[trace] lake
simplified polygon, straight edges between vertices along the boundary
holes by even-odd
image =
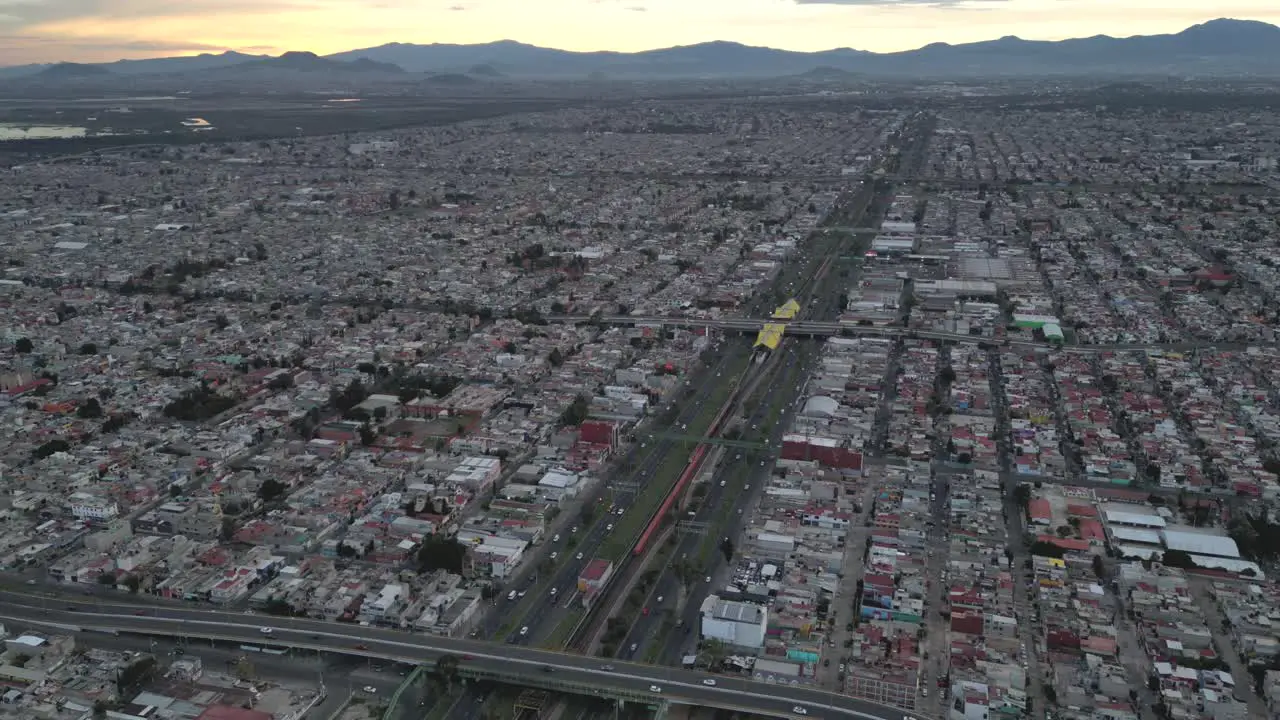
[[[88,130],[84,127],[76,126],[48,125],[32,125],[8,123],[0,123],[0,141],[77,138],[86,136]]]

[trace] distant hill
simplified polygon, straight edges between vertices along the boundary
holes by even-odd
[[[57,63],[35,72],[35,77],[47,81],[73,80],[91,78],[99,78],[112,75],[110,71],[98,65],[70,63]]]
[[[349,60],[343,60],[321,57],[314,53],[302,51],[291,51],[276,57],[267,57],[225,66],[218,69],[225,72],[232,72],[250,70],[277,70],[314,73],[326,72],[369,73],[403,73],[404,69],[394,64],[376,61],[362,56]]]
[[[441,85],[449,85],[456,86],[477,84],[478,80],[475,78],[463,73],[441,73],[429,75],[426,79],[429,83]]]
[[[935,43],[910,51],[880,54],[846,48],[807,53],[748,46],[731,42],[713,42],[632,53],[608,52],[573,52],[538,47],[509,40],[477,45],[393,43],[320,57],[310,52],[293,52],[272,58],[233,53],[119,62],[96,66],[120,75],[239,71],[338,72],[385,76],[401,73],[434,73],[431,82],[463,82],[439,79],[446,75],[463,75],[470,79],[499,77],[646,78],[753,77],[803,76],[810,79],[833,80],[848,72],[870,77],[981,78],[1024,76],[1083,76],[1096,78],[1280,76],[1280,28],[1263,22],[1221,19],[1196,25],[1174,34],[1117,38],[1103,35],[1059,41],[1034,41],[1013,37],[958,45]],[[56,65],[0,69],[0,79],[53,71],[53,77],[85,77],[81,73]]]
[[[844,81],[860,77],[859,74],[846,70],[825,66],[820,66],[799,74],[796,77],[800,79],[814,81]]]
[[[123,60],[101,65],[119,75],[134,75],[189,72],[222,68],[268,57],[264,55],[255,55],[231,51],[227,51],[219,54],[205,53],[193,56],[134,60]]]

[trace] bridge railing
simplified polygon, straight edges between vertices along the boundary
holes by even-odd
[[[425,672],[425,666],[419,664],[414,669],[397,688],[391,697],[388,705],[382,716],[382,720],[407,720],[410,716],[413,693],[409,692],[421,679]]]

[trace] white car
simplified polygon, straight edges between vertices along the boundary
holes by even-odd
[[[371,694],[376,694],[377,690],[374,686],[365,686],[361,689],[366,693]]]
[[[707,583],[711,583],[712,581],[712,577],[710,576],[706,576],[705,578],[705,582]]]
[[[614,524],[609,524],[605,527],[607,532],[612,532],[614,528]]]
[[[578,552],[575,559],[580,561],[584,559],[584,553],[582,552]]]
[[[558,552],[553,552],[550,554],[550,558],[553,562],[554,561],[558,559]]]
[[[625,508],[619,508],[615,511],[617,516],[621,516],[625,513]]]
[[[724,487],[727,485],[727,481],[725,480],[721,480],[720,483],[720,487]]]
[[[519,634],[522,636],[526,636],[528,634],[529,630],[528,626],[523,626],[520,630]]]
[[[662,690],[660,686],[654,685],[649,685],[649,691],[655,693],[661,693]]]
[[[260,627],[260,633],[264,635],[273,635],[273,629],[269,627]]]
[[[664,596],[661,596],[661,595],[657,597],[657,601],[658,603],[662,603],[664,599]]]
[[[716,686],[716,681],[713,679],[704,679],[702,682],[703,685],[712,687]]]
[[[798,706],[793,706],[792,712],[798,715],[807,715],[807,711],[804,707]]]

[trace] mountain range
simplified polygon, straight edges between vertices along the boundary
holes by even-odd
[[[1032,41],[1014,37],[964,44],[936,43],[904,52],[875,53],[847,48],[805,53],[721,41],[639,52],[572,52],[507,41],[473,45],[393,43],[321,56],[306,52],[289,52],[275,58],[234,52],[92,64],[27,65],[0,69],[0,79],[102,80],[109,75],[127,78],[164,75],[225,78],[298,74],[355,76],[392,81],[410,79],[418,72],[488,81],[528,78],[704,78],[806,76],[832,79],[846,73],[872,77],[971,78],[1029,76],[1181,76],[1185,77],[1280,76],[1280,27],[1256,21],[1218,19],[1172,34],[1119,38],[1102,35],[1058,41]]]

